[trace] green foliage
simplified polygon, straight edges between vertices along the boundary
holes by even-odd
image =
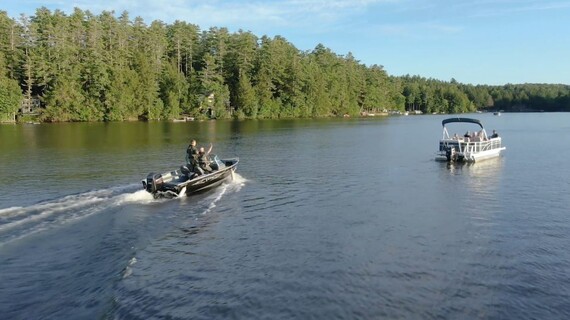
[[[236,107],[239,111],[240,118],[256,118],[258,110],[258,104],[253,87],[249,78],[245,72],[240,72],[238,87],[236,91]]]
[[[181,113],[181,106],[186,103],[186,93],[188,89],[188,84],[184,78],[184,74],[180,72],[177,65],[172,63],[166,65],[163,71],[163,74],[160,80],[160,97],[164,104],[164,108],[162,118],[171,119],[178,117]]]
[[[412,111],[419,110],[425,113],[460,113],[475,112],[477,108],[473,100],[478,89],[473,89],[474,87],[465,85],[461,86],[453,79],[449,82],[422,78],[418,76],[404,76],[398,80],[403,84],[404,88],[402,93],[405,99],[405,104],[406,110]],[[479,101],[483,101],[487,96],[482,92],[478,92],[481,96]]]
[[[18,82],[10,78],[2,72],[0,75],[0,122],[9,121],[14,121],[16,113],[21,103],[23,97],[22,92],[19,86],[18,87]],[[5,63],[4,54],[0,51],[0,71],[3,71],[5,68]]]
[[[20,88],[15,80],[0,77],[0,121],[13,121],[16,113],[21,103],[23,96]]]
[[[470,112],[477,110],[498,110],[527,112],[538,111],[570,111],[570,86],[561,84],[521,84],[517,85],[509,84],[503,86],[471,85],[460,85],[454,79],[450,82],[422,78],[418,76],[405,76],[397,79],[404,85],[403,94],[406,100],[406,110],[420,110],[427,112],[459,113]],[[435,102],[430,104],[430,99]]]
[[[302,52],[283,37],[258,37],[249,32],[240,31],[233,33],[222,27],[202,31],[195,25],[180,21],[169,24],[154,20],[148,25],[140,18],[131,19],[126,11],[116,17],[115,12],[104,11],[98,15],[76,8],[69,16],[59,10],[52,11],[42,6],[32,17],[23,16],[18,22],[0,10],[0,112],[2,118],[13,117],[23,96],[38,97],[43,103],[43,119],[47,121],[116,121],[146,119],[171,119],[187,114],[200,118],[264,118],[325,117],[380,112],[387,110],[419,110],[429,113],[464,113],[478,109],[570,111],[570,87],[566,85],[531,84],[496,86],[477,86],[460,84],[454,79],[448,82],[414,76],[392,77],[379,65],[365,66],[350,53],[340,56],[319,43],[312,51]]]
[[[560,84],[556,85],[550,84],[528,84],[516,85],[509,84],[499,87],[487,87],[494,102],[493,108],[497,110],[520,111],[570,111],[570,106],[569,102],[570,96],[570,86]]]
[[[88,121],[92,120],[88,109],[84,107],[85,98],[82,94],[81,87],[78,81],[68,74],[66,74],[59,77],[57,81],[54,84],[54,89],[49,91],[45,98],[46,105],[48,106],[44,114],[44,120],[55,122],[60,121]]]

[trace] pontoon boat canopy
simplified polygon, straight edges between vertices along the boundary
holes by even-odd
[[[481,120],[469,118],[464,118],[458,117],[456,118],[452,118],[444,119],[442,122],[442,126],[444,126],[444,128],[447,123],[461,122],[468,123],[473,123],[478,124],[482,129],[483,127],[483,126],[480,121]]]

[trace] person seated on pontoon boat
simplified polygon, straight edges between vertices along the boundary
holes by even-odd
[[[483,130],[479,130],[481,131],[474,132],[473,141],[477,142],[484,141],[484,137]]]
[[[499,136],[497,132],[495,131],[497,130],[493,130],[493,135],[492,133],[491,138],[498,138]]]

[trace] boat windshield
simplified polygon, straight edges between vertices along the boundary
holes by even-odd
[[[211,167],[215,170],[219,170],[225,168],[226,166],[224,162],[220,160],[218,156],[214,154],[213,154],[209,157],[211,157],[211,162],[212,160]]]

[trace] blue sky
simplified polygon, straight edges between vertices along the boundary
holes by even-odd
[[[182,20],[199,26],[204,30],[210,27],[225,27],[234,32],[240,29],[259,35],[282,35],[300,50],[312,50],[319,42],[342,56],[351,52],[356,59],[367,65],[381,64],[390,75],[416,75],[448,81],[453,78],[462,83],[500,85],[508,83],[557,83],[570,84],[570,0],[330,0],[259,0],[255,1],[235,0],[117,0],[111,1],[75,0],[0,0],[0,9],[8,12],[9,16],[17,18],[22,14],[34,15],[35,9],[44,6],[52,10],[59,9],[70,14],[74,6],[98,14],[103,10],[114,10],[117,16],[126,9],[132,19],[140,15],[148,25],[153,19],[171,23],[175,20]]]

